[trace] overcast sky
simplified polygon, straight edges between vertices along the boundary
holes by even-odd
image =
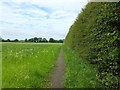
[[[2,38],[6,39],[10,38],[11,39],[21,39],[36,37],[44,37],[48,39],[48,38],[52,37],[55,39],[64,39],[68,32],[70,27],[73,23],[77,17],[77,16],[81,11],[82,8],[87,4],[87,0],[0,0],[0,29],[2,32]]]

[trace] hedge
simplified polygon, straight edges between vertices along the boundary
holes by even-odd
[[[101,82],[107,87],[112,88],[119,88],[120,86],[120,44],[120,2],[91,2],[86,5],[86,6],[78,16],[76,20],[70,28],[68,33],[65,39],[64,43],[69,47],[73,49],[78,53],[79,53],[80,57],[84,59],[84,60],[88,60],[91,64],[97,64],[99,73],[96,75],[96,79]]]

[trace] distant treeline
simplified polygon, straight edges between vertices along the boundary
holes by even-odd
[[[39,38],[36,37],[28,39],[27,38],[24,40],[20,40],[16,39],[12,40],[8,39],[6,40],[1,38],[0,41],[5,42],[28,42],[41,43],[41,42],[48,43],[63,43],[64,39],[56,40],[54,38],[50,38],[48,41],[46,38],[40,38],[42,37]]]
[[[66,45],[74,50],[78,53],[79,53],[80,57],[84,59],[84,60],[88,60],[91,64],[94,64],[98,66],[98,73],[96,76],[97,80],[104,84],[106,87],[113,88],[120,88],[120,1],[118,2],[92,2],[87,4],[86,6],[78,16],[76,20],[70,28],[69,32],[66,37],[64,42],[65,42]]]

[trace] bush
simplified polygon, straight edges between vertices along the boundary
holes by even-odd
[[[97,75],[97,79],[101,82],[107,87],[114,88],[119,88],[120,78],[119,80],[120,72],[120,67],[119,69],[120,63],[119,61],[120,57],[120,21],[120,2],[97,2],[90,2],[92,3],[88,3],[86,6],[78,16],[76,20],[70,28],[69,33],[68,33],[64,42],[66,45],[78,52],[80,56],[84,59],[88,60],[91,64],[96,64],[100,67],[98,67],[99,72]]]

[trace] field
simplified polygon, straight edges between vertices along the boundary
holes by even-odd
[[[91,65],[85,60],[81,59],[77,53],[75,53],[75,51],[65,46],[63,46],[64,55],[65,59],[66,68],[65,73],[66,71],[65,75],[64,86],[66,88],[103,88],[104,86],[96,80],[97,68],[96,66],[92,65]]]
[[[97,67],[93,65],[90,65],[88,61],[81,59],[79,55],[73,50],[64,45],[60,44],[49,44],[41,43],[43,44],[35,43],[3,43],[2,46],[2,87],[5,88],[48,88],[52,86],[52,84],[50,84],[52,73],[52,69],[54,68],[56,59],[58,58],[58,55],[60,52],[61,47],[63,47],[64,58],[65,66],[65,75],[61,77],[64,77],[63,83],[63,87],[68,88],[103,88],[104,86],[99,83],[96,79],[97,69]],[[58,63],[59,64],[56,68],[60,67],[61,65],[62,64]],[[59,71],[55,73],[61,73]]]
[[[2,48],[2,87],[5,88],[38,88],[47,87],[47,82],[49,82],[48,79],[51,75],[51,70],[54,66],[55,61],[58,56],[62,44],[39,44],[23,43],[3,43]]]

